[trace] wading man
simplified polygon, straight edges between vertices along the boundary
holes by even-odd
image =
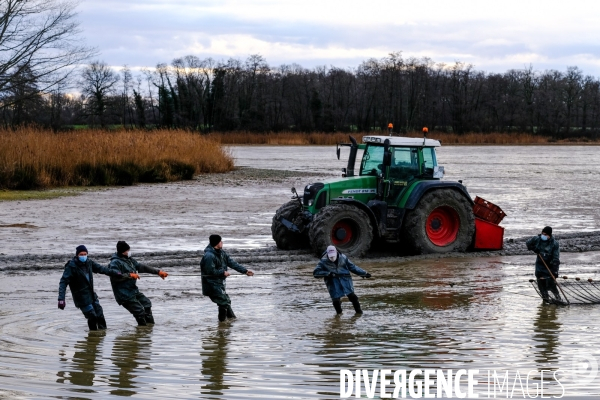
[[[212,301],[218,305],[218,317],[219,321],[223,321],[227,318],[236,318],[231,307],[231,301],[225,290],[225,280],[230,274],[227,268],[231,268],[239,272],[248,276],[254,276],[253,272],[240,265],[232,259],[229,256],[223,249],[222,237],[218,235],[211,235],[209,238],[209,245],[205,248],[203,257],[201,261],[202,287],[202,294],[209,297]]]
[[[76,247],[76,255],[69,261],[65,264],[65,268],[59,284],[58,308],[64,310],[66,305],[65,298],[67,285],[70,288],[75,306],[80,309],[87,320],[89,329],[91,330],[106,329],[107,327],[102,307],[100,305],[98,297],[94,290],[93,277],[93,273],[99,273],[120,279],[130,279],[119,272],[110,270],[89,259],[87,248],[83,245]]]
[[[552,292],[557,300],[562,300],[559,292],[557,288],[556,283],[548,271],[548,267],[556,279],[558,275],[560,262],[560,256],[559,243],[552,235],[552,228],[548,226],[542,229],[542,233],[529,239],[526,243],[528,249],[536,253],[535,275],[540,293],[545,301],[549,301],[548,291]]]
[[[345,255],[341,253],[332,245],[329,245],[313,273],[314,278],[324,278],[325,283],[331,297],[335,309],[338,315],[342,313],[341,298],[347,296],[354,308],[356,313],[361,314],[362,310],[358,298],[354,292],[353,282],[350,272],[369,279],[371,275],[351,262]]]
[[[146,273],[157,274],[164,280],[169,274],[158,269],[141,264],[130,256],[130,247],[124,240],[117,243],[117,252],[112,255],[109,267],[112,271],[119,272],[128,278],[118,277],[111,277],[111,283],[114,295],[117,303],[127,309],[135,318],[139,326],[155,323],[151,308],[153,304],[144,294],[140,292],[136,284],[136,279],[139,279],[139,273]]]

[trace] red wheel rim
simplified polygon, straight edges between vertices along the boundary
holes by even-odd
[[[442,206],[433,210],[428,217],[426,223],[426,232],[429,239],[435,246],[447,246],[455,241],[460,227],[460,219],[457,213],[453,208],[446,206]]]
[[[354,235],[353,229],[351,225],[347,222],[342,220],[336,223],[333,227],[331,233],[331,240],[334,246],[343,246],[348,244],[352,242]]]

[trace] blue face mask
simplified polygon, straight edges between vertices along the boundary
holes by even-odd
[[[543,234],[540,236],[540,237],[542,241],[546,241],[548,240],[548,236]]]
[[[84,262],[88,261],[87,260],[87,255],[85,256],[78,256],[79,261]]]

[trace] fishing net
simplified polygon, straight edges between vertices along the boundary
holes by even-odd
[[[535,279],[528,280],[532,285],[540,297],[546,302],[559,305],[580,304],[600,304],[600,282],[596,283],[593,279],[570,278],[565,276],[556,278],[557,290],[549,290],[546,297],[542,295]]]

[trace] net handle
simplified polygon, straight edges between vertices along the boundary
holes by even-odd
[[[551,271],[543,258],[540,253],[537,253],[538,256],[542,261],[547,270],[562,294],[567,302],[568,305],[570,305],[570,303],[563,290],[562,289],[562,288],[558,283],[554,275]]]

